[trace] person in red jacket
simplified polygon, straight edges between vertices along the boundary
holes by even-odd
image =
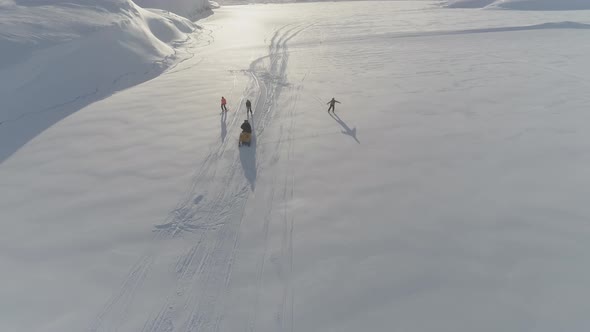
[[[222,112],[225,111],[227,112],[227,108],[226,106],[227,102],[225,98],[222,95],[221,100],[221,108]]]

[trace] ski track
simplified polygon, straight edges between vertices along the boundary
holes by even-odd
[[[287,203],[293,198],[293,182],[288,182],[292,175],[290,163],[294,145],[292,139],[295,117],[296,103],[298,94],[295,94],[294,101],[288,100],[284,104],[289,123],[287,128],[281,127],[279,139],[271,149],[269,157],[267,161],[271,166],[283,159],[282,165],[274,166],[280,169],[275,172],[270,184],[268,194],[260,196],[259,202],[268,202],[261,233],[261,237],[264,243],[263,250],[256,265],[257,273],[257,281],[253,304],[250,311],[247,331],[256,331],[260,308],[259,309],[260,297],[262,296],[266,264],[269,259],[278,265],[276,272],[284,288],[280,294],[280,299],[276,299],[278,310],[274,313],[276,323],[272,331],[293,331],[292,290],[289,277],[292,270],[292,217],[288,215]],[[287,87],[286,68],[289,54],[287,46],[287,42],[305,29],[300,26],[295,26],[289,30],[282,43],[277,42],[273,50],[273,43],[277,36],[273,36],[270,49],[271,73],[278,71],[280,79],[276,82],[274,92],[277,99],[283,87]],[[280,257],[269,257],[268,251],[270,246],[269,239],[269,233],[273,219],[273,213],[280,213],[277,208],[279,203],[283,204],[283,218],[282,233]],[[288,144],[287,148],[283,149],[286,142]],[[253,71],[255,66],[251,66]],[[284,166],[284,170],[279,167]],[[280,178],[284,176],[284,181]],[[280,54],[280,58],[276,55]]]
[[[226,290],[230,286],[231,272],[239,239],[239,232],[244,216],[244,211],[248,196],[240,196],[243,198],[237,209],[231,209],[241,216],[237,218],[237,227],[223,227],[230,235],[218,236],[213,252],[218,257],[206,256],[212,262],[204,267],[202,277],[199,283],[203,289],[201,293],[193,292],[196,300],[191,317],[181,331],[219,331],[220,325],[223,319],[223,311],[217,310],[223,308],[225,304],[221,291]],[[253,151],[247,151],[255,153],[257,140],[262,132],[270,123],[277,114],[274,110],[280,91],[286,80],[285,74],[287,66],[288,54],[286,46],[287,42],[302,30],[299,26],[288,30],[281,36],[282,28],[277,31],[273,37],[269,49],[270,68],[266,69],[262,64],[263,58],[255,60],[250,67],[250,73],[254,89],[258,89],[259,93],[255,107],[257,121],[252,120],[255,128],[253,136]],[[269,203],[265,226],[264,242],[266,247],[268,240],[268,226],[270,222],[270,212],[275,204],[272,198]],[[257,284],[259,288],[262,281],[262,272],[266,255],[265,251],[262,256]],[[242,177],[242,182],[247,193],[247,184]],[[225,250],[229,243],[232,247],[230,251]],[[270,189],[273,196],[275,188],[271,185]],[[249,325],[255,327],[255,320]],[[261,168],[256,166],[257,173]],[[261,293],[258,289],[256,297]],[[218,277],[225,274],[225,278]]]
[[[284,113],[275,112],[275,107],[282,89],[289,86],[286,77],[289,54],[287,43],[310,25],[286,25],[275,31],[268,49],[269,54],[253,61],[246,72],[250,77],[250,82],[240,99],[238,105],[245,99],[255,95],[254,112],[257,120],[252,119],[254,130],[251,147],[241,148],[251,150],[238,153],[252,153],[255,158],[257,141],[275,118],[280,119],[285,115],[291,117],[287,128],[282,128],[279,140],[275,144],[261,149],[260,156],[270,155],[258,166],[254,160],[254,170],[243,169],[254,173],[254,180],[241,172],[240,157],[236,156],[225,166],[223,158],[226,153],[236,154],[235,149],[228,149],[228,144],[238,144],[234,139],[225,139],[210,151],[193,178],[191,187],[162,224],[155,227],[151,246],[131,269],[118,292],[114,294],[97,316],[90,327],[90,331],[117,331],[124,321],[137,293],[142,287],[164,242],[179,238],[196,239],[193,243],[171,268],[174,278],[161,305],[150,316],[142,328],[142,332],[199,331],[219,331],[224,315],[225,298],[231,283],[232,271],[239,242],[240,230],[245,217],[245,207],[253,190],[256,175],[266,167],[277,167],[278,161],[284,159],[282,164],[286,171],[274,172],[270,187],[265,188],[260,197],[267,200],[254,199],[267,207],[261,236],[264,243],[264,252],[258,257],[257,284],[253,309],[245,329],[256,331],[259,299],[262,293],[265,268],[268,258],[269,232],[274,212],[282,213],[282,233],[280,257],[276,260],[278,276],[283,285],[283,289],[277,300],[276,331],[293,331],[293,297],[290,280],[293,263],[293,217],[289,215],[288,203],[293,197],[294,180],[290,162],[294,152],[293,128],[297,96],[288,100]],[[235,110],[228,126],[228,137],[235,137],[239,131],[238,125],[239,109]],[[186,60],[186,68],[176,69],[169,74],[197,67],[201,60]],[[237,77],[234,72],[234,87],[230,92],[230,99],[233,94]]]

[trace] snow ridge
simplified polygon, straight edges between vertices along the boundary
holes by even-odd
[[[450,8],[479,8],[502,9],[525,10],[586,10],[590,9],[590,0],[520,0],[448,0],[444,2],[444,6]]]
[[[53,124],[85,106],[113,93],[157,76],[173,63],[179,59],[175,46],[190,39],[190,34],[197,29],[196,25],[183,17],[167,12],[146,10],[127,0],[110,0],[98,2],[83,0],[55,0],[49,1],[29,0],[3,1],[0,21],[4,23],[0,35],[0,49],[7,50],[0,53],[0,99],[4,101],[0,112],[0,140],[11,143],[0,146],[0,162],[9,156],[22,145]]]

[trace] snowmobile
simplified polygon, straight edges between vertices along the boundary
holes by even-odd
[[[244,132],[244,131],[240,134],[239,141],[239,146],[245,145],[250,146],[251,144],[251,138],[252,134],[247,132]]]

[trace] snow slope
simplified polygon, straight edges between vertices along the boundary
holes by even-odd
[[[4,2],[0,15],[2,26],[0,34],[0,95],[3,105],[0,111],[0,140],[11,143],[0,145],[0,161],[5,159],[29,140],[56,122],[94,101],[99,100],[117,91],[155,77],[172,64],[182,58],[175,49],[176,44],[188,41],[189,35],[196,27],[193,23],[179,16],[162,12],[150,12],[126,0],[112,0],[96,2],[82,0],[74,1],[23,1]]]
[[[203,21],[197,39],[177,49],[193,56],[153,79],[86,106],[43,131],[0,164],[0,266],[3,275],[0,291],[0,331],[168,331],[408,331],[492,331],[587,331],[590,323],[585,306],[590,295],[589,247],[590,141],[588,135],[589,17],[587,12],[548,12],[447,10],[435,6],[435,1],[321,3],[224,7]],[[253,102],[254,145],[242,148],[236,146],[247,98]],[[333,96],[340,101],[334,114],[328,115],[326,102]],[[219,97],[228,98],[230,113],[220,114]]]
[[[590,9],[590,0],[448,0],[445,5],[450,8],[489,8],[527,10],[586,10]]]

